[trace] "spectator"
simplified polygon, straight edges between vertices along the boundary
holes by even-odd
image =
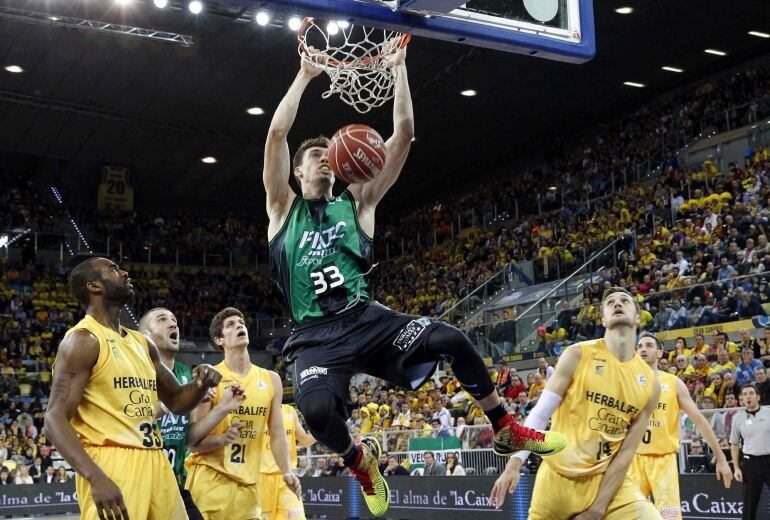
[[[383,473],[384,476],[409,476],[409,471],[399,464],[398,463],[396,457],[391,455],[387,459],[387,465]]]
[[[554,368],[548,364],[547,360],[543,357],[538,359],[538,370],[541,376],[542,380],[547,382],[550,378],[554,371]]]
[[[56,470],[56,482],[59,483],[66,483],[70,481],[70,478],[67,472],[65,467],[61,466]]]
[[[467,450],[470,449],[470,430],[468,429],[466,421],[464,417],[458,417],[456,422],[457,426],[455,432],[456,437],[461,441],[463,450]]]
[[[2,467],[0,470],[0,485],[14,485],[14,479],[7,467]]]
[[[53,466],[49,465],[45,467],[45,471],[42,475],[37,481],[38,483],[47,484],[55,483],[56,479],[56,475]]]
[[[666,327],[668,329],[672,329],[687,328],[687,310],[678,299],[674,299],[672,303],[673,308]]]
[[[17,474],[14,481],[15,485],[29,484],[33,484],[34,482],[33,478],[30,475],[28,466],[24,465],[20,465],[17,469]]]
[[[448,453],[446,457],[446,476],[465,476],[466,474],[462,466],[458,460],[458,455],[455,451],[455,453]]]
[[[751,335],[748,330],[742,329],[740,332],[740,342],[738,345],[739,350],[743,350],[745,348],[749,348],[753,351],[755,360],[762,357],[762,348],[760,342],[755,339]]]
[[[755,369],[756,384],[759,395],[760,405],[770,405],[770,380],[767,374],[767,369],[763,366]]]
[[[38,482],[43,473],[42,460],[40,457],[35,457],[33,465],[29,469],[29,473],[35,483]]]
[[[737,384],[741,387],[756,380],[755,369],[763,367],[762,363],[758,360],[754,359],[754,354],[752,348],[744,348],[741,352],[742,361],[736,366],[735,377]]]
[[[725,400],[728,394],[732,394],[736,400],[739,400],[740,392],[740,386],[737,382],[735,377],[734,372],[726,372],[723,376],[724,383],[725,387]]]
[[[518,417],[526,418],[533,407],[534,409],[534,403],[530,401],[528,393],[525,390],[519,393],[516,404],[513,411],[514,415]]]
[[[709,377],[710,384],[704,392],[704,397],[708,396],[714,399],[716,408],[722,408],[724,404],[725,400],[726,387],[720,373],[718,372],[712,372]]]
[[[531,382],[529,389],[529,398],[533,400],[536,399],[536,394],[544,388],[545,384],[539,372],[530,373],[527,377],[529,383],[531,375]]]
[[[675,349],[669,353],[669,360],[672,364],[676,362],[676,358],[681,355],[687,358],[693,355],[693,349],[687,347],[686,339],[682,337],[677,337],[675,343]]]
[[[717,363],[712,367],[714,372],[717,372],[723,375],[726,372],[734,372],[736,368],[735,364],[729,360],[729,356],[725,348],[720,348],[717,355]]]
[[[327,470],[327,466],[325,457],[318,457],[316,461],[316,467],[311,477],[320,477],[324,476],[324,475]]]
[[[425,466],[423,470],[423,476],[446,476],[446,467],[435,459],[433,452],[427,450],[424,454]]]

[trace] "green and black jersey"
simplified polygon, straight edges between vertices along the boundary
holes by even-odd
[[[306,200],[300,197],[295,198],[285,222],[280,230],[270,243],[270,260],[273,275],[284,296],[284,301],[296,325],[304,325],[319,319],[329,317],[359,302],[370,301],[370,296],[365,276],[371,270],[373,255],[373,240],[362,231],[358,222],[355,201],[351,193],[347,190],[339,196],[331,199]]]
[[[179,415],[169,412],[159,419],[157,423],[162,435],[163,441],[163,449],[169,459],[178,482],[182,486],[186,475],[184,464],[184,460],[186,455],[186,442],[190,424],[189,415]],[[184,385],[192,381],[192,372],[189,366],[177,361],[174,364],[174,368],[173,372],[180,385]]]

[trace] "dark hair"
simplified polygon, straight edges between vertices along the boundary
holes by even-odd
[[[318,137],[307,139],[301,142],[301,143],[294,155],[293,160],[293,171],[302,166],[304,154],[309,148],[318,147],[328,148],[329,144],[329,139],[324,136],[318,136]]]
[[[680,337],[682,336],[675,338],[675,343],[681,339],[682,340],[683,348],[687,348],[687,339],[684,337]]]
[[[155,307],[145,312],[141,317],[138,322],[139,330],[141,331],[145,330],[149,330],[149,320],[150,314],[156,311],[160,310],[164,310],[170,312],[170,310],[164,307]]]
[[[87,282],[101,279],[99,271],[93,264],[96,257],[85,260],[78,264],[70,271],[69,280],[69,285],[71,293],[78,302],[85,306],[88,304],[89,296],[89,292],[87,286]]]
[[[639,335],[637,342],[641,342],[642,338],[649,338],[653,339],[655,343],[658,350],[663,350],[663,345],[661,341],[654,333],[646,331],[642,331]]]
[[[229,317],[236,316],[242,319],[245,317],[242,312],[236,308],[232,307],[226,307],[217,313],[212,320],[210,326],[210,337],[212,341],[217,348],[223,349],[216,344],[215,339],[222,337],[222,330],[224,321]]]
[[[758,387],[752,381],[751,383],[747,383],[741,386],[741,392],[745,389],[752,388],[756,394],[759,395]]]

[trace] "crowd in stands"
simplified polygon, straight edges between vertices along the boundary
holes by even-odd
[[[747,150],[745,161],[721,172],[709,161],[695,171],[667,159],[664,176],[650,188],[634,183],[634,166],[705,123],[719,127],[719,114],[727,107],[754,102],[753,114],[770,110],[770,73],[755,69],[676,97],[666,103],[641,110],[570,152],[557,145],[543,168],[425,208],[396,222],[384,219],[378,225],[379,259],[388,243],[389,259],[375,269],[372,282],[375,297],[396,310],[436,317],[494,272],[523,260],[533,260],[539,281],[565,275],[598,246],[618,239],[617,266],[597,272],[597,280],[584,288],[582,305],[564,304],[555,320],[538,330],[538,340],[545,349],[603,335],[598,302],[606,285],[626,286],[642,305],[642,328],[656,332],[764,316],[770,297],[769,275],[770,179],[768,149]],[[265,223],[240,214],[216,218],[197,215],[98,215],[81,208],[60,206],[21,175],[1,175],[0,180],[0,229],[71,233],[70,217],[80,222],[84,234],[102,245],[107,235],[133,263],[131,273],[137,292],[134,307],[140,313],[154,306],[170,306],[183,324],[205,325],[216,310],[234,304],[252,318],[282,315],[281,301],[272,281],[258,274],[227,269],[140,265],[148,254],[157,262],[176,263],[177,249],[182,259],[221,254],[266,262]],[[0,484],[67,478],[53,468],[52,448],[43,431],[42,417],[56,348],[65,330],[79,320],[81,311],[68,294],[65,269],[40,266],[26,245],[20,262],[0,262]],[[406,452],[409,437],[458,437],[464,450],[491,447],[492,430],[482,411],[452,376],[445,376],[416,391],[401,391],[369,378],[351,389],[349,429],[355,435],[394,430],[403,433],[386,435],[386,451]],[[722,335],[678,341],[672,355],[661,361],[661,367],[682,378],[701,407],[733,407],[739,385],[752,381],[760,383],[764,402],[770,404],[764,366],[770,356],[767,338],[754,341],[748,331],[738,343]],[[490,372],[509,410],[522,421],[533,407],[553,369],[543,359],[539,369],[523,378],[503,364]],[[516,309],[505,309],[493,324],[465,325],[473,337],[480,334],[509,350],[519,342],[513,326]],[[343,471],[340,460],[333,455],[309,469],[320,475]],[[454,221],[467,221],[469,208],[478,208],[480,225],[458,234]],[[402,229],[418,231],[423,239],[405,236],[405,254],[399,254]],[[714,424],[725,434],[730,417],[725,411]],[[532,217],[537,208],[524,202],[539,199],[544,214]],[[381,463],[386,471],[398,471],[386,457]],[[443,470],[458,474],[456,460]],[[512,219],[517,200],[521,217]]]

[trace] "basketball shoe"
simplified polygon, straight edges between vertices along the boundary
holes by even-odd
[[[349,468],[352,474],[359,482],[366,504],[372,515],[379,517],[384,515],[388,511],[390,494],[389,487],[379,469],[379,459],[381,452],[380,444],[375,437],[364,437],[359,444],[361,454],[356,462]]]
[[[511,457],[516,451],[526,450],[543,457],[555,454],[561,451],[566,447],[567,439],[563,434],[553,431],[541,431],[529,428],[519,424],[511,418],[495,434],[493,438],[493,452],[500,456]]]

